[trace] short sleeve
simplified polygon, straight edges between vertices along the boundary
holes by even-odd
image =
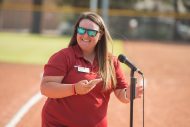
[[[44,68],[44,72],[43,76],[65,76],[66,72],[67,73],[69,62],[68,64],[68,60],[65,53],[61,50],[60,51],[51,56],[47,64],[45,64]]]
[[[117,58],[114,58],[114,65],[115,69],[116,77],[117,82],[116,89],[120,89],[128,87],[127,79],[126,78],[123,71]]]

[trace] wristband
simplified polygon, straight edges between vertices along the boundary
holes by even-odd
[[[77,95],[76,91],[75,84],[71,85],[73,86],[73,91],[74,95]]]

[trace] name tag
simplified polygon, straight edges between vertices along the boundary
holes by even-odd
[[[78,72],[90,73],[90,69],[85,67],[79,67],[78,65]]]

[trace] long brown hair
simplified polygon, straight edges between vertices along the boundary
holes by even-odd
[[[81,20],[84,19],[88,19],[92,21],[98,25],[100,29],[100,32],[102,35],[100,39],[95,48],[95,52],[96,52],[98,58],[99,68],[99,73],[103,79],[104,83],[104,90],[107,90],[111,88],[115,88],[116,86],[116,81],[115,70],[113,62],[111,53],[108,53],[108,42],[111,42],[112,44],[112,39],[108,30],[102,18],[97,14],[93,12],[84,12],[79,18],[75,25],[74,29],[74,33],[69,44],[69,46],[72,46],[77,44],[77,38],[76,40],[77,32],[77,27],[78,27]]]

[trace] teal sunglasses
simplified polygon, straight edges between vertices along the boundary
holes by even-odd
[[[88,36],[93,37],[95,37],[99,31],[90,29],[88,29],[81,27],[77,27],[77,33],[81,35],[84,35],[87,31]]]

